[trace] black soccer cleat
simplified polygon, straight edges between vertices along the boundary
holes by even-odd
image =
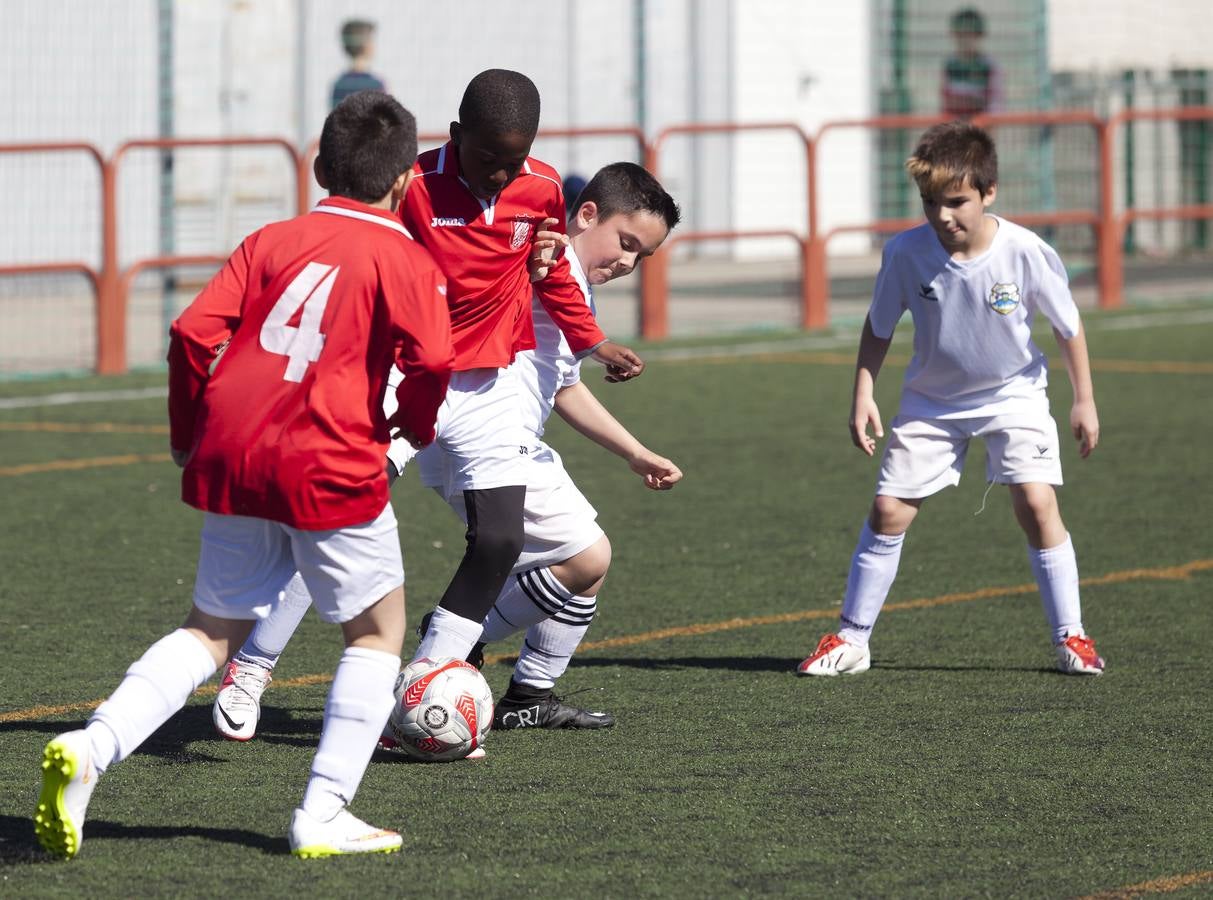
[[[614,717],[607,713],[591,711],[567,704],[549,691],[541,696],[521,697],[507,691],[494,709],[493,730],[508,730],[524,728],[565,729],[596,729],[612,727],[615,723]]]
[[[465,661],[474,666],[479,670],[483,669],[485,662],[484,650],[485,644],[482,642],[477,642],[469,652]],[[428,630],[429,625],[432,618],[433,611],[424,614],[415,632],[419,640],[423,639]]]

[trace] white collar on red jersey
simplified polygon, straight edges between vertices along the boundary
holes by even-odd
[[[373,208],[346,198],[337,197],[324,199],[311,211],[343,216],[373,223],[395,230],[411,240],[412,236],[404,226],[388,213],[379,211]],[[344,204],[355,204],[362,209],[350,207]]]

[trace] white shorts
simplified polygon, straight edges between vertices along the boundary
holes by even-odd
[[[444,402],[439,409],[435,442],[418,453],[404,441],[394,441],[387,454],[398,472],[402,472],[406,463],[416,455],[423,484],[447,493],[525,484],[525,449],[531,439],[523,425],[516,370],[512,367],[501,369],[479,369],[453,373]]]
[[[596,522],[597,512],[576,486],[564,468],[560,456],[555,450],[540,442],[531,448],[525,468],[527,489],[524,504],[524,546],[512,571],[516,573],[563,562],[597,542],[605,534]],[[444,498],[466,525],[467,514],[462,493],[449,491]]]
[[[202,611],[226,619],[264,619],[297,570],[302,575],[316,611],[324,621],[342,623],[352,619],[405,582],[396,519],[390,502],[376,519],[363,524],[325,531],[307,531],[262,518],[205,513],[193,604]]]
[[[945,488],[959,483],[970,440],[980,438],[985,442],[987,453],[987,481],[1005,484],[1040,483],[1059,485],[1063,484],[1059,453],[1059,441],[1056,423],[1046,411],[1040,414],[1023,414],[967,419],[928,419],[895,417],[881,465],[876,493],[903,499],[916,499],[930,496]]]

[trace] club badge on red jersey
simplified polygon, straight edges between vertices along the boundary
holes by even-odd
[[[528,219],[516,218],[513,222],[513,230],[510,245],[512,249],[518,249],[524,246],[529,242],[532,224]]]

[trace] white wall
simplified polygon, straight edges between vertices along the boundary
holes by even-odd
[[[794,0],[769,0],[763,3],[738,3],[734,29],[736,85],[734,118],[746,122],[793,120],[813,135],[823,122],[872,116],[869,6],[865,3],[807,3]],[[780,227],[806,231],[804,149],[793,137],[765,137],[740,139],[734,169],[737,227],[752,229]],[[872,220],[870,134],[855,130],[832,133],[822,142],[819,153],[820,177],[819,221],[823,228]],[[789,254],[787,242],[747,242],[739,248],[744,255]],[[867,239],[841,237],[829,245],[832,253],[867,248]]]
[[[1163,0],[1154,4],[1137,0],[1050,0],[1048,7],[1050,41],[1049,64],[1053,71],[1192,68],[1213,68],[1213,8],[1207,0]]]

